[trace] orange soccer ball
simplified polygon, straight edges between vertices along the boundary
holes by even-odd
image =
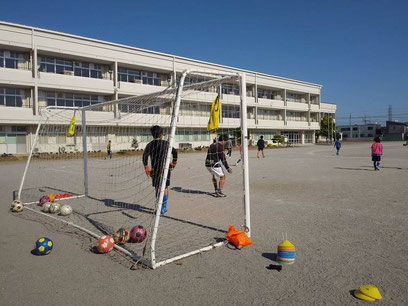
[[[97,248],[100,253],[107,253],[112,250],[112,249],[114,246],[115,245],[114,240],[111,236],[107,235],[109,236],[101,236],[98,240],[98,244]]]

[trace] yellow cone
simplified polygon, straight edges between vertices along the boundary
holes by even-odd
[[[358,290],[363,294],[373,299],[378,300],[382,299],[382,297],[378,289],[375,285],[369,284],[371,285],[366,285],[359,288]]]
[[[373,298],[371,298],[360,292],[360,290],[356,290],[355,289],[354,294],[355,297],[365,301],[368,301],[371,302],[376,300]]]

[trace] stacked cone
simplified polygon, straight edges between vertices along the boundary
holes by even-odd
[[[382,299],[382,297],[378,289],[375,285],[365,285],[354,291],[354,296],[362,300],[371,302]]]
[[[295,247],[289,240],[284,240],[279,244],[277,254],[277,259],[276,261],[281,264],[287,264],[285,265],[293,264],[296,256]]]

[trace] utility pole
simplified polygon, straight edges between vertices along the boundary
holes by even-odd
[[[389,105],[388,112],[388,121],[392,121],[392,105]]]

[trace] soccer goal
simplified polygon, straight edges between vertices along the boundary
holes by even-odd
[[[243,229],[250,235],[250,206],[248,172],[248,153],[246,89],[246,74],[197,71],[185,71],[171,87],[162,90],[95,104],[91,100],[87,106],[75,107],[76,101],[60,101],[60,106],[49,106],[43,109],[41,122],[38,126],[16,198],[23,202],[27,210],[52,218],[80,229],[97,238],[102,235],[113,235],[120,227],[129,231],[135,226],[143,226],[147,234],[144,240],[134,240],[114,247],[140,262],[154,269],[165,264],[196,254],[207,251],[224,244],[224,238],[230,224]],[[231,139],[226,161],[233,173],[227,173],[223,192],[228,196],[220,197],[215,193],[211,175],[205,165],[208,146],[221,135],[226,135]],[[43,212],[38,199],[50,193],[57,195],[57,202],[70,205],[74,212],[67,217]],[[221,100],[218,130],[207,130],[212,104],[217,97]],[[162,128],[162,135],[152,135],[151,128],[156,125]],[[242,153],[237,149],[242,145]],[[152,91],[157,89],[151,85]]]

